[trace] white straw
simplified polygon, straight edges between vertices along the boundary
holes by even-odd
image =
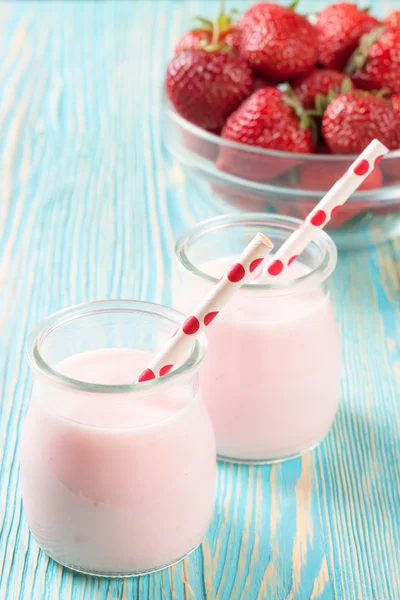
[[[154,358],[138,378],[138,382],[147,381],[156,377],[165,375],[172,369],[177,366],[188,356],[194,340],[204,331],[242,285],[246,283],[267,255],[274,248],[272,243],[264,234],[258,233],[220,280],[209,292],[164,347]]]
[[[272,249],[274,245],[263,234],[258,233],[237,260],[186,320],[162,350],[151,362],[138,378],[138,382],[146,381],[166,374],[175,367],[187,356],[194,339],[208,326],[227,302],[250,277],[257,267]],[[314,208],[299,227],[279,249],[264,273],[263,284],[267,273],[272,278],[278,275],[296,259],[315,236],[317,231],[325,226],[334,214],[348,199],[389,151],[379,140],[373,140],[354,162],[348,170]]]
[[[263,283],[265,283],[265,277],[267,273],[272,277],[277,276],[296,259],[315,236],[317,230],[323,228],[330,220],[333,214],[343,205],[375,168],[389,150],[379,140],[373,140],[354,162],[348,170],[333,186],[314,208],[299,227],[277,251],[263,275]]]

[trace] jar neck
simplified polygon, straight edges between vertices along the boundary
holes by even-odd
[[[187,358],[178,368],[163,376],[147,382],[118,385],[109,385],[77,380],[64,375],[57,370],[57,365],[68,357],[93,350],[109,348],[128,348],[144,350],[153,354],[159,351],[164,344],[173,334],[185,318],[183,314],[170,308],[151,303],[136,301],[114,300],[93,302],[68,308],[52,315],[39,324],[28,337],[27,350],[28,360],[35,373],[40,376],[40,380],[68,389],[91,393],[108,394],[148,395],[153,394],[196,374],[206,353],[206,338],[203,334],[196,339]]]
[[[273,215],[245,214],[247,215],[230,215],[214,218],[204,221],[182,235],[176,244],[175,251],[178,260],[182,268],[192,275],[207,282],[214,283],[218,282],[218,277],[211,275],[203,265],[225,257],[235,258],[259,230],[272,240],[276,251],[291,235],[301,224],[301,220]],[[294,294],[302,290],[322,285],[332,273],[337,263],[337,251],[333,240],[323,231],[319,230],[312,241],[308,245],[296,261],[297,265],[304,267],[303,274],[299,274],[299,267],[295,272],[295,277],[288,280],[277,279],[271,282],[258,284],[254,282],[243,286],[241,293],[270,296]]]

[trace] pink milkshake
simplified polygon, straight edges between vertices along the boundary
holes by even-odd
[[[95,303],[70,310],[49,319],[30,341],[29,356],[36,369],[32,398],[24,426],[20,450],[22,495],[28,524],[39,545],[55,560],[84,572],[106,575],[132,575],[159,569],[176,562],[197,546],[205,534],[213,513],[216,470],[214,433],[200,396],[197,371],[204,354],[204,338],[196,342],[191,355],[180,369],[158,380],[141,384],[131,384],[151,359],[164,336],[173,334],[180,319],[179,313],[159,306],[142,303],[113,301],[108,303]],[[104,348],[95,348],[98,342],[111,344]],[[136,348],[124,346],[128,337]],[[57,316],[59,325],[52,331],[52,325]],[[79,341],[69,337],[74,330]],[[51,358],[55,359],[54,365],[48,366]]]
[[[253,284],[244,286],[215,320],[207,333],[209,349],[200,377],[202,393],[216,433],[218,455],[224,459],[247,462],[271,462],[293,457],[318,444],[328,432],[335,416],[340,394],[340,338],[327,286],[327,279],[336,265],[336,251],[333,243],[324,232],[319,232],[318,237],[293,264],[273,281],[259,268]],[[271,216],[247,215],[222,217],[201,224],[182,238],[176,247],[181,269],[181,286],[176,305],[186,313],[221,275],[232,260],[236,251],[256,230],[265,233],[278,248],[298,225],[295,220]]]

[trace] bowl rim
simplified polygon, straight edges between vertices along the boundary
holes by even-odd
[[[166,92],[165,87],[162,88],[162,104],[163,108],[169,117],[175,121],[183,128],[194,135],[205,141],[251,153],[272,157],[311,161],[318,161],[322,162],[331,161],[352,161],[357,160],[358,154],[331,154],[327,155],[314,153],[299,153],[285,152],[277,150],[272,150],[240,143],[225,139],[199,127],[178,114],[169,99]],[[400,149],[391,151],[385,156],[383,160],[400,158]]]

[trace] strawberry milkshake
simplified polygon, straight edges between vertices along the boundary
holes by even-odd
[[[202,394],[216,432],[218,454],[220,458],[241,462],[273,462],[293,457],[317,445],[328,432],[335,416],[340,394],[340,338],[326,282],[336,263],[336,248],[327,234],[320,230],[316,238],[289,268],[273,278],[259,267],[253,283],[243,286],[230,303],[215,319],[207,334],[209,350],[200,375]],[[298,226],[299,222],[293,219],[268,215],[239,215],[210,219],[186,233],[176,245],[182,283],[175,304],[186,313],[221,275],[236,253],[257,230],[269,236],[277,250]]]
[[[39,545],[56,561],[82,572],[112,576],[129,576],[160,569],[181,559],[198,545],[206,532],[213,513],[216,475],[215,442],[211,424],[199,393],[198,370],[205,353],[204,335],[194,343],[191,353],[181,367],[163,378],[140,384],[132,383],[162,345],[174,332],[183,317],[171,309],[140,302],[113,301],[93,303],[66,310],[48,319],[30,336],[28,354],[35,376],[32,396],[20,443],[21,485],[25,513],[30,528]]]

